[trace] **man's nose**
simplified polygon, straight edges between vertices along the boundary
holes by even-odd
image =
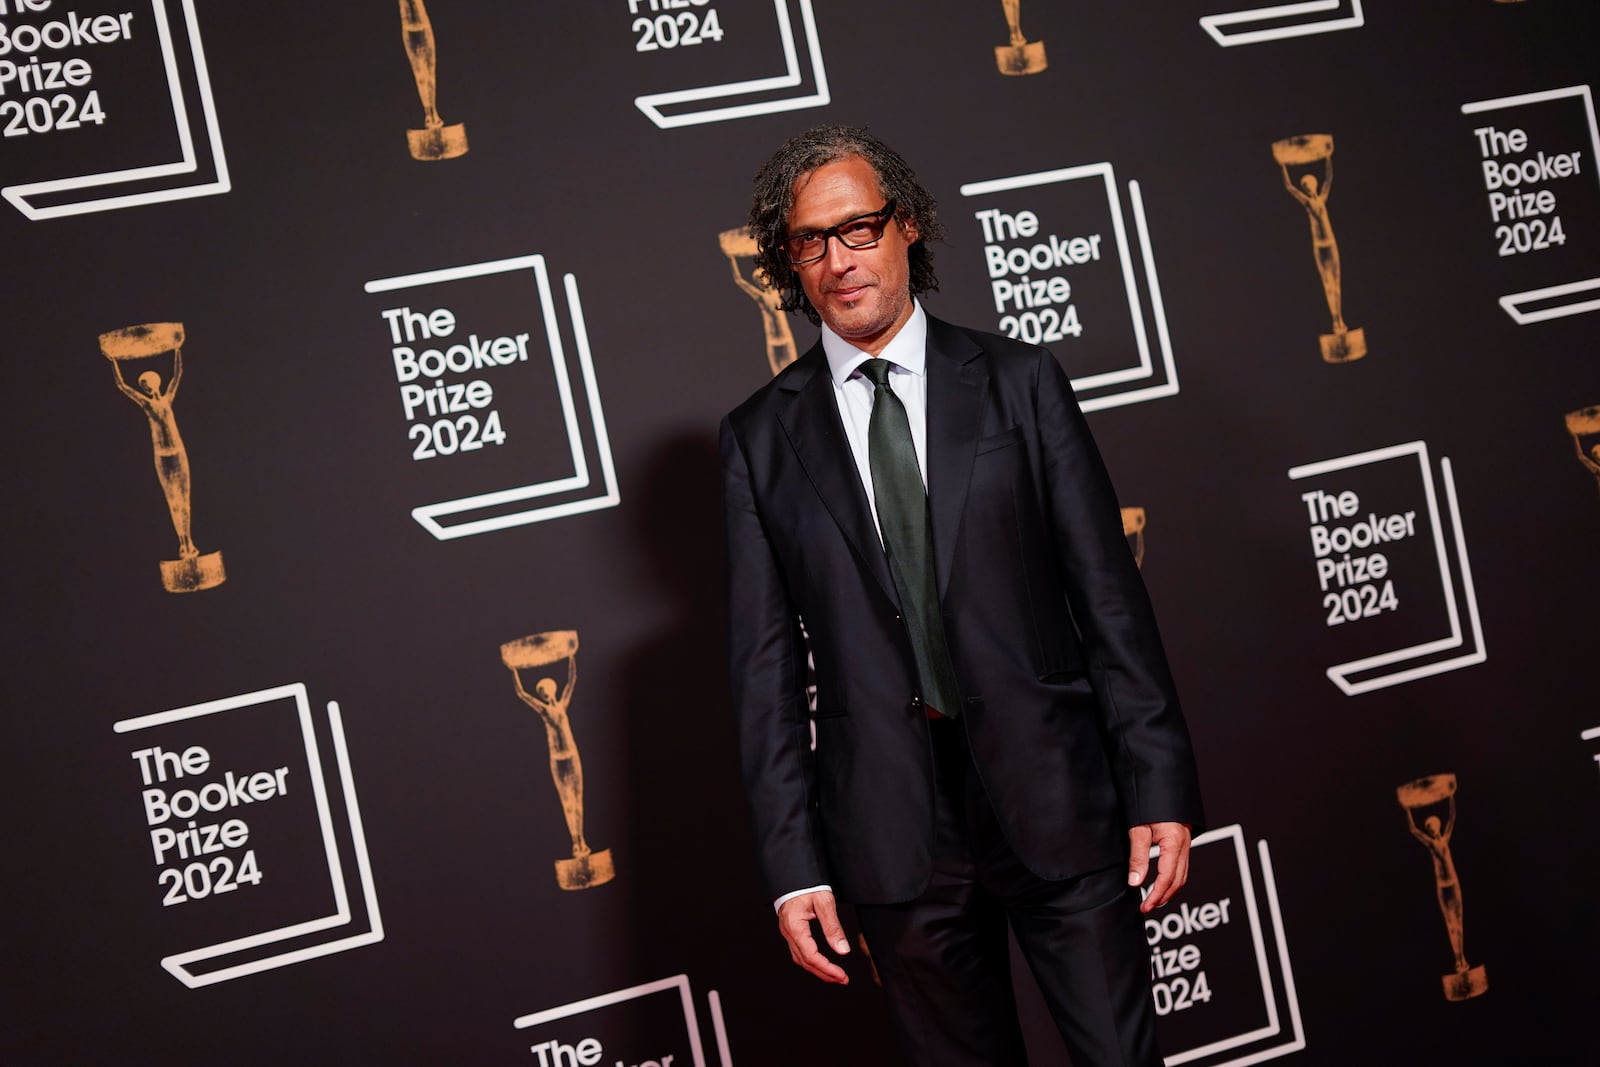
[[[831,235],[826,243],[825,262],[829,270],[835,273],[843,273],[854,266],[854,251],[844,244],[843,240]]]

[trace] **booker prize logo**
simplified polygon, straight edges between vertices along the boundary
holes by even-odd
[[[760,277],[753,266],[758,247],[747,226],[720,232],[718,245],[730,263],[735,285],[755,302],[761,316],[768,364],[772,374],[776,374],[797,358],[797,347],[787,315],[781,308],[781,295]]]
[[[448,540],[617,506],[620,495],[577,283],[572,274],[563,276],[568,333],[564,333],[543,256],[533,255],[366,282],[365,292],[384,297],[370,306],[375,346],[386,345],[382,362],[395,385],[403,435],[395,441],[396,473],[424,503],[413,508],[412,517],[437,539]],[[574,375],[582,386],[581,405],[573,387]],[[576,366],[567,357],[569,344],[576,352]],[[596,486],[592,468],[599,467],[600,485]]]
[[[1009,31],[1009,44],[994,47],[994,51],[997,68],[1001,74],[1014,76],[1034,74],[1046,70],[1048,65],[1044,43],[1040,41],[1027,41],[1020,27],[1020,14],[1021,0],[1002,0],[1002,6]]]
[[[1288,478],[1299,483],[1299,517],[1309,536],[1315,583],[1329,653],[1339,660],[1326,674],[1345,695],[1355,695],[1482,663],[1486,652],[1450,460],[1441,457],[1438,478],[1444,490],[1449,522],[1443,520],[1435,477],[1425,442],[1417,441],[1292,468]],[[1469,617],[1470,639],[1463,629],[1462,615]]]
[[[374,943],[384,936],[338,704],[328,703],[323,723],[314,722],[305,684],[296,683],[117,722],[113,729],[130,740],[129,764],[117,774],[135,790],[139,845],[156,870],[148,888],[140,889],[139,923],[155,926],[154,938],[172,942],[175,948],[160,965],[189,988],[213,984]],[[340,789],[332,796],[323,767],[318,734],[332,743]],[[355,884],[347,868],[354,861]]]
[[[536,1067],[708,1067],[688,975],[681,974],[522,1016],[513,1021],[515,1028],[534,1040],[528,1049]],[[720,1067],[732,1067],[719,994],[713,989],[708,999]]]
[[[1132,227],[1139,247],[1136,257],[1113,164],[1104,162],[966,184],[959,190],[969,201],[970,223],[964,234],[952,236],[980,252],[955,264],[950,282],[952,317],[993,323],[995,331],[1031,343],[1052,345],[1070,375],[1082,409],[1089,411],[1174,395],[1180,390],[1139,184],[1128,182]],[[1160,348],[1159,363],[1153,351],[1152,331]]]
[[[1152,990],[1161,1045],[1168,1065],[1196,1063],[1209,1067],[1250,1064],[1304,1049],[1306,1042],[1268,845],[1258,841],[1259,893],[1241,827],[1235,824],[1210,831],[1194,839],[1189,879],[1182,898],[1144,918],[1143,927],[1150,954]]]
[[[1578,460],[1600,483],[1600,404],[1569,412],[1565,417],[1565,425],[1572,439]]]
[[[193,0],[128,0],[109,8],[93,0],[0,0],[0,132],[6,140],[1,195],[31,221],[226,193],[231,186]]]
[[[1469,965],[1464,953],[1464,914],[1461,888],[1450,847],[1456,816],[1457,778],[1452,773],[1421,778],[1397,787],[1397,798],[1406,815],[1410,832],[1427,850],[1432,860],[1436,892],[1454,959],[1454,971],[1441,978],[1444,996],[1452,1002],[1469,999],[1488,991],[1486,967]]]
[[[1217,44],[1223,47],[1252,44],[1358,28],[1365,24],[1361,0],[1304,0],[1299,2],[1207,15],[1200,18],[1200,25]]]
[[[441,117],[437,105],[437,57],[433,27],[423,0],[399,0],[402,37],[424,113],[423,128],[407,130],[408,147],[412,158],[421,161],[443,160],[463,156],[468,150],[466,130],[463,123],[446,124]]]
[[[1600,178],[1595,169],[1600,152],[1600,135],[1589,85],[1579,85],[1464,104],[1460,111],[1470,119],[1460,138],[1486,205],[1484,250],[1492,255],[1500,278],[1496,284],[1512,291],[1499,297],[1500,306],[1521,326],[1600,309]]]
[[[138,325],[104,333],[99,338],[100,351],[111,362],[117,387],[143,411],[149,421],[155,468],[178,541],[178,559],[160,561],[161,580],[166,591],[177,593],[204,590],[220,585],[226,578],[221,552],[200,553],[192,537],[192,495],[188,452],[179,433],[173,405],[183,373],[181,349],[186,336],[181,323],[166,322]]]
[[[691,83],[692,87],[648,92],[635,97],[635,104],[658,128],[667,129],[824,106],[831,101],[811,0],[765,0],[716,6],[716,0],[622,0],[640,75],[650,85]],[[773,56],[782,55],[783,72],[772,72]]]
[[[592,851],[584,835],[584,781],[582,764],[568,714],[576,683],[578,640],[576,631],[554,631],[527,636],[501,645],[501,662],[511,671],[516,695],[537,713],[547,733],[550,770],[571,840],[572,857],[555,860],[556,881],[563,890],[581,890],[610,882],[615,873],[610,849]],[[531,693],[525,687],[522,671],[537,679]],[[550,674],[565,667],[565,681],[559,685]]]
[[[1331,135],[1315,134],[1294,137],[1273,142],[1272,152],[1281,169],[1286,190],[1306,211],[1309,219],[1314,256],[1332,321],[1331,332],[1318,337],[1324,362],[1339,363],[1360,359],[1367,354],[1364,329],[1349,329],[1343,317],[1340,255],[1327,205],[1332,182],[1332,156],[1334,147]]]

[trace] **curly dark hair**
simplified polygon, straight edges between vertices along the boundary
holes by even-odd
[[[939,290],[929,242],[944,238],[933,196],[923,187],[902,157],[863,128],[832,125],[815,127],[788,140],[756,173],[748,226],[759,247],[754,265],[766,284],[780,293],[783,310],[802,312],[816,326],[821,318],[803,291],[797,272],[790,266],[779,246],[787,235],[787,220],[794,203],[794,186],[798,180],[818,167],[852,157],[863,158],[873,169],[885,198],[896,202],[896,219],[916,223],[919,238],[909,249],[909,291],[913,294]]]

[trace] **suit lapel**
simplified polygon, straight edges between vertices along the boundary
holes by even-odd
[[[982,351],[970,337],[930,315],[928,322],[927,355],[927,449],[928,477],[938,591],[942,598],[948,585],[976,451],[988,379],[985,363],[977,359]]]
[[[778,419],[821,500],[857,554],[892,603],[899,603],[889,569],[849,443],[845,436],[825,358],[819,342],[796,363],[779,386],[792,395],[789,403],[778,411]]]

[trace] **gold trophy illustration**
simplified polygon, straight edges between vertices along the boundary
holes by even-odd
[[[751,265],[757,253],[757,243],[746,226],[721,232],[718,237],[721,250],[729,258],[735,284],[755,301],[761,313],[769,365],[774,376],[797,357],[797,348],[787,316],[780,307],[781,296],[778,291],[755,279],[754,270],[748,278],[741,266],[741,260]]]
[[[423,0],[399,0],[404,45],[408,56],[424,113],[424,128],[407,130],[409,150],[413,158],[422,161],[433,161],[459,157],[469,151],[464,123],[445,125],[437,110],[437,56],[432,26]]]
[[[1566,426],[1573,439],[1579,462],[1600,480],[1600,404],[1568,413],[1565,417]]]
[[[1020,0],[1001,0],[1009,30],[1009,44],[994,48],[996,63],[1000,73],[1010,76],[1028,75],[1044,71],[1048,66],[1044,43],[1040,41],[1027,42],[1020,27]]]
[[[1442,976],[1443,995],[1450,1001],[1466,1000],[1486,992],[1488,987],[1486,968],[1482,965],[1470,967],[1465,958],[1462,894],[1450,849],[1450,841],[1456,814],[1457,779],[1453,773],[1420,778],[1397,788],[1397,799],[1406,812],[1410,831],[1428,850],[1433,862],[1437,895],[1455,961],[1455,972]],[[1442,822],[1437,812],[1424,814],[1424,810],[1445,804],[1446,814]]]
[[[1313,134],[1293,137],[1273,142],[1272,152],[1282,171],[1286,190],[1306,209],[1310,222],[1314,254],[1332,319],[1332,333],[1320,335],[1321,357],[1330,364],[1357,360],[1368,354],[1364,330],[1348,328],[1343,317],[1340,257],[1327,206],[1332,180],[1333,139],[1330,135]],[[1290,174],[1290,166],[1304,166],[1314,168],[1301,175],[1297,184]],[[1323,172],[1320,182],[1314,170],[1319,163]]]
[[[1145,540],[1144,531],[1146,523],[1146,510],[1141,507],[1122,507],[1120,511],[1124,536],[1133,538],[1132,549],[1137,566],[1141,566],[1145,555]]]
[[[99,335],[99,348],[112,365],[117,387],[140,407],[149,420],[155,465],[179,544],[179,558],[160,562],[162,585],[171,593],[207,590],[223,583],[226,576],[221,552],[200,553],[192,538],[192,501],[190,467],[187,452],[177,426],[173,404],[183,373],[181,350],[185,335],[182,323],[165,322],[131,326]],[[154,359],[171,352],[172,370],[164,385],[162,375],[153,369],[143,371],[130,386],[123,372],[124,361]]]
[[[580,890],[604,884],[614,877],[614,866],[609,848],[593,852],[585,840],[583,829],[583,770],[568,713],[576,681],[576,657],[578,641],[577,631],[553,631],[534,634],[503,644],[500,648],[502,663],[511,670],[518,697],[538,713],[547,731],[551,772],[571,839],[572,857],[554,861],[557,884],[564,890]],[[525,689],[519,671],[553,667],[565,661],[567,678],[558,695],[556,681],[550,676],[538,677],[531,694]]]

